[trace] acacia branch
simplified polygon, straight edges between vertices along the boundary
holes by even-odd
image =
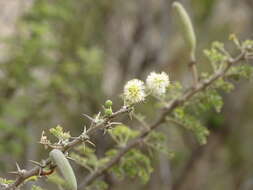
[[[92,183],[96,178],[100,176],[106,171],[113,166],[118,163],[123,156],[131,149],[136,146],[153,130],[165,122],[166,122],[166,117],[177,107],[182,105],[192,98],[194,95],[204,90],[209,86],[215,82],[217,80],[224,77],[231,66],[236,63],[240,62],[240,61],[245,59],[245,53],[243,52],[240,54],[235,58],[228,61],[226,66],[220,69],[213,74],[209,79],[203,80],[196,84],[188,90],[180,97],[171,101],[168,105],[163,111],[159,118],[151,125],[143,130],[142,131],[139,136],[138,136],[127,144],[127,145],[119,150],[116,156],[115,156],[106,164],[89,175],[85,178],[83,183],[78,187],[82,188],[85,187]]]
[[[223,77],[232,65],[233,64],[245,59],[245,54],[243,51],[239,56],[234,59],[228,60],[226,67],[222,68],[216,72],[208,79],[202,81],[198,83],[189,89],[180,97],[171,101],[164,109],[157,121],[141,132],[140,135],[128,143],[124,148],[120,149],[116,156],[105,165],[89,175],[85,178],[84,182],[80,185],[81,187],[89,185],[94,180],[101,175],[107,170],[117,163],[121,158],[125,154],[132,148],[137,145],[153,130],[159,126],[166,121],[166,116],[172,112],[175,108],[182,105],[186,102],[193,96],[197,93],[203,90],[207,87],[211,85],[216,80]],[[131,111],[132,108],[129,106],[123,106],[121,109],[114,113],[110,116],[105,118],[100,122],[94,124],[96,125],[87,130],[85,138],[84,139],[83,133],[65,145],[61,147],[61,151],[65,152],[82,143],[88,140],[89,136],[95,132],[100,129],[106,129],[112,120],[118,116]],[[22,184],[29,178],[33,176],[39,176],[48,175],[48,172],[43,172],[44,168],[48,167],[53,170],[55,166],[53,167],[50,159],[48,157],[44,162],[33,168],[29,170],[21,170],[16,172],[17,176],[16,180],[11,184],[10,184],[2,190],[14,190]]]
[[[88,129],[86,133],[85,132],[86,136],[84,139],[83,133],[62,147],[62,151],[65,152],[82,143],[89,139],[87,138],[92,135],[96,131],[100,129],[105,129],[110,123],[113,119],[125,113],[128,113],[132,108],[128,106],[123,106],[122,108],[112,114],[111,116],[107,117],[100,122],[96,124],[92,127]],[[33,176],[39,176],[39,177],[51,174],[52,173],[47,174],[46,172],[43,172],[43,169],[47,167],[54,169],[51,165],[51,161],[48,157],[43,163],[38,163],[38,165],[33,168],[29,170],[23,170],[15,172],[17,176],[16,180],[11,184],[4,188],[3,190],[15,190],[19,186],[25,182],[25,180]]]

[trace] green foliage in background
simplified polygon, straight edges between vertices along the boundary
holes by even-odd
[[[71,126],[80,126],[80,121],[78,116],[83,112],[88,112],[96,110],[99,104],[98,100],[103,99],[103,93],[101,87],[102,74],[104,66],[104,55],[101,45],[104,36],[103,33],[105,24],[104,20],[112,4],[106,1],[92,2],[88,0],[80,1],[65,0],[61,1],[53,1],[35,0],[32,6],[18,22],[17,30],[11,38],[5,40],[10,52],[7,59],[0,64],[0,69],[3,77],[0,81],[0,128],[3,135],[0,139],[0,156],[6,152],[11,156],[16,157],[21,156],[24,149],[29,142],[32,135],[27,134],[26,130],[34,126],[33,132],[45,127],[45,123],[39,123],[46,118],[48,126],[58,124],[51,121],[57,119],[59,121],[67,123],[71,120]],[[79,109],[72,109],[74,105],[79,105]],[[0,163],[0,168],[9,167]],[[15,142],[9,139],[15,138]],[[51,113],[45,111],[50,109]]]

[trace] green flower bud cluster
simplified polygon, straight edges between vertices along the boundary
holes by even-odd
[[[69,132],[64,132],[62,127],[59,125],[58,125],[54,128],[52,128],[49,130],[51,134],[55,136],[57,138],[62,141],[68,140],[71,136]]]
[[[105,116],[109,117],[110,116],[113,114],[112,107],[113,104],[111,100],[106,100],[104,107],[104,112]]]

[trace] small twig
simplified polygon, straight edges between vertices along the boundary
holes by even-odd
[[[170,118],[165,119],[169,122],[176,124],[178,126],[185,128],[187,128],[187,126],[186,126],[182,123],[176,120],[177,119]]]
[[[94,118],[93,118],[86,114],[81,114],[84,116],[92,122],[95,122]]]
[[[133,113],[133,117],[140,123],[143,128],[148,129],[149,125],[143,120],[136,115],[134,114]]]
[[[189,67],[191,71],[193,79],[193,86],[196,87],[198,85],[199,79],[197,68],[196,64],[196,60],[194,59],[192,59],[189,64]]]

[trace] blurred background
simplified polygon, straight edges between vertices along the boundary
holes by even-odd
[[[46,130],[59,124],[71,132],[73,136],[78,135],[87,121],[82,116],[82,112],[92,115],[98,112],[106,99],[113,99],[115,109],[119,108],[122,102],[119,96],[126,81],[136,77],[144,80],[150,71],[159,71],[163,70],[169,73],[171,81],[180,81],[185,86],[189,85],[191,77],[187,69],[187,55],[183,47],[183,42],[174,22],[171,7],[172,0],[43,0],[0,0],[0,164],[0,177],[13,177],[6,173],[14,170],[16,160],[24,169],[33,167],[27,160],[39,160],[47,156],[48,152],[38,143],[42,130]],[[205,146],[201,146],[192,139],[189,141],[188,137],[177,127],[161,127],[160,130],[167,135],[168,149],[174,151],[175,157],[169,161],[165,156],[157,154],[153,161],[154,171],[149,182],[143,186],[133,179],[120,180],[110,179],[109,189],[138,189],[153,190],[157,189],[190,190],[253,190],[253,184],[253,114],[253,92],[252,83],[245,81],[235,83],[236,89],[230,94],[224,94],[225,105],[221,113],[216,115],[217,120],[209,122],[211,133]],[[182,0],[193,21],[197,35],[198,43],[198,61],[200,70],[206,70],[207,60],[203,54],[203,49],[209,48],[211,42],[217,40],[227,42],[229,34],[234,33],[241,39],[251,38],[253,34],[253,0]],[[106,137],[98,133],[94,140],[97,145],[97,155],[103,155],[104,150],[111,145],[105,143]],[[152,119],[154,110],[153,105],[145,104],[145,111]],[[77,178],[81,181],[84,176],[81,169],[75,166],[80,173]],[[41,185],[46,188],[50,189],[50,185],[42,180]]]

